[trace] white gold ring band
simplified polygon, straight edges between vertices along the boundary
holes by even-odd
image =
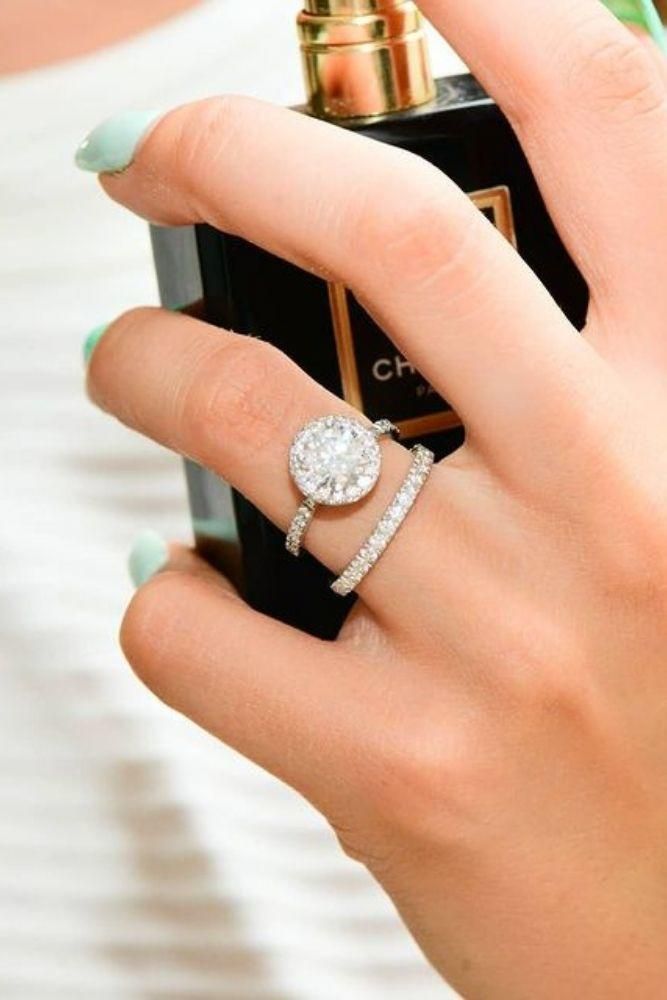
[[[434,462],[434,454],[427,448],[418,444],[411,449],[413,460],[408,474],[370,536],[362,546],[357,554],[330,587],[338,596],[347,596],[357,587],[381,557],[397,533],[430,475]]]

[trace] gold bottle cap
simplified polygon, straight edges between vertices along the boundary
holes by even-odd
[[[298,25],[307,91],[312,112],[319,117],[339,119],[383,115],[421,105],[433,99],[435,90],[422,18],[412,0],[306,0],[306,8],[299,14]]]

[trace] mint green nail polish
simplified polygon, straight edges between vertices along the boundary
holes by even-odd
[[[624,22],[637,25],[649,33],[656,43],[663,51],[667,51],[667,41],[663,24],[652,0],[603,0],[608,9]]]
[[[84,364],[87,366],[95,348],[110,324],[104,323],[92,329],[86,337],[83,346],[83,356]]]
[[[192,523],[195,537],[199,538],[214,539],[229,542],[238,542],[239,538],[237,525],[234,518],[209,518],[207,519],[194,517]]]
[[[80,169],[95,172],[114,172],[123,170],[131,163],[139,143],[163,112],[154,110],[148,111],[128,111],[120,113],[102,122],[87,135],[78,147],[75,156],[75,163]]]
[[[140,587],[167,565],[169,557],[169,550],[166,542],[157,532],[150,530],[145,530],[135,540],[129,556],[128,565],[130,576],[135,586]]]

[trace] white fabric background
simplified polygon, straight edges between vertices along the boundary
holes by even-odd
[[[135,532],[149,525],[169,536],[190,537],[180,461],[100,415],[83,397],[81,343],[88,329],[134,304],[157,302],[146,226],[104,198],[93,177],[76,172],[71,162],[75,145],[96,122],[122,108],[164,107],[217,92],[237,91],[291,104],[302,99],[293,21],[298,2],[212,0],[137,38],[87,57],[7,79],[0,84],[0,291],[2,302],[0,346],[0,982],[2,1000],[201,998],[308,1000],[428,1000],[451,995],[422,959],[384,896],[362,869],[343,857],[323,821],[288,790],[162,706],[145,692],[125,665],[116,644],[117,626],[130,593],[124,561]],[[439,72],[459,65],[442,44],[434,58]]]

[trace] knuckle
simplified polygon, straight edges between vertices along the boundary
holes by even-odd
[[[406,838],[413,843],[436,841],[442,848],[457,841],[471,820],[475,764],[474,753],[464,733],[453,739],[443,734],[442,719],[435,725],[423,725],[423,716],[418,731],[413,727],[398,738],[394,729],[392,739],[366,774],[364,798],[373,817],[372,827],[379,842],[378,831],[382,831],[387,844]]]
[[[387,281],[399,281],[414,290],[448,274],[457,281],[461,276],[461,263],[468,265],[474,253],[471,243],[482,230],[474,223],[482,221],[463,194],[448,185],[429,163],[410,163],[410,171],[401,171],[403,178],[383,185],[386,195],[380,208],[374,195],[367,196],[350,216],[350,240],[361,249],[362,256],[369,262],[378,282],[384,287]],[[410,192],[410,197],[405,197],[406,187]]]
[[[533,729],[534,725],[542,726],[547,719],[557,721],[561,725],[584,731],[588,726],[582,724],[589,714],[591,706],[586,671],[583,666],[577,670],[577,664],[570,656],[559,656],[555,653],[540,657],[539,662],[521,659],[512,670],[508,670],[497,681],[503,712]]]
[[[667,532],[650,513],[650,502],[640,509],[639,505],[621,504],[612,512],[608,512],[609,523],[606,530],[598,530],[593,537],[591,563],[595,568],[598,584],[608,597],[617,599],[625,607],[651,609],[662,618],[667,610]],[[624,527],[619,531],[618,509],[622,509],[627,513],[620,523]]]
[[[362,824],[345,822],[343,825],[330,818],[329,823],[343,852],[350,860],[364,865],[371,871],[378,875],[388,871],[394,866],[395,849],[388,839],[375,829],[366,830]]]
[[[430,724],[397,740],[366,775],[363,797],[372,818],[367,825],[374,835],[374,844],[407,843],[424,847],[435,846],[450,856],[475,843],[496,794],[499,766],[534,747],[536,733],[566,735],[582,740],[597,732],[601,701],[587,674],[577,677],[560,669],[560,663],[534,670],[527,669],[494,684],[494,711],[458,724],[452,722],[452,712],[443,712],[438,724]],[[360,852],[359,837],[352,845]]]
[[[590,454],[589,468],[594,471],[581,481],[586,501],[580,504],[574,541],[580,546],[588,579],[596,589],[609,599],[618,598],[623,604],[649,608],[653,605],[664,613],[667,602],[667,527],[662,512],[667,499],[663,463],[651,463],[639,469],[636,437],[631,428],[635,425],[621,421],[612,424],[613,436],[608,432],[605,440],[600,440],[596,455]]]
[[[290,413],[299,407],[298,394],[294,392],[296,367],[284,354],[268,343],[249,336],[236,335],[194,367],[183,387],[177,410],[185,440],[196,439],[205,458],[211,457],[213,464],[223,442],[226,448],[233,448],[240,456],[257,454],[269,446],[275,447],[276,433],[283,424],[290,421]]]
[[[516,718],[530,721],[547,717],[560,717],[564,720],[580,721],[588,710],[589,694],[586,678],[588,674],[585,647],[575,629],[563,629],[561,621],[554,621],[549,612],[539,616],[534,608],[527,614],[522,606],[517,608],[494,638],[493,654],[495,666],[492,682],[495,696],[502,712]]]
[[[197,193],[218,163],[222,162],[230,149],[234,146],[241,109],[245,102],[243,97],[218,95],[184,107],[178,118],[174,147],[177,153],[182,182],[193,198],[197,198]]]
[[[610,37],[608,31],[596,29],[583,32],[573,46],[569,61],[570,70],[566,75],[570,97],[584,103],[590,111],[621,121],[652,114],[665,106],[665,84],[656,62],[646,47],[629,32],[615,33]]]
[[[442,701],[419,707],[414,723],[390,726],[391,736],[379,747],[365,748],[363,773],[356,789],[352,821],[334,826],[344,852],[374,871],[399,866],[408,854],[436,849],[444,861],[452,861],[473,849],[483,835],[490,810],[495,808],[500,777],[507,763],[533,751],[537,733],[549,739],[564,735],[573,740],[593,740],[599,730],[603,705],[596,688],[585,671],[578,675],[572,664],[543,658],[517,668],[494,680],[490,707],[461,719]]]

